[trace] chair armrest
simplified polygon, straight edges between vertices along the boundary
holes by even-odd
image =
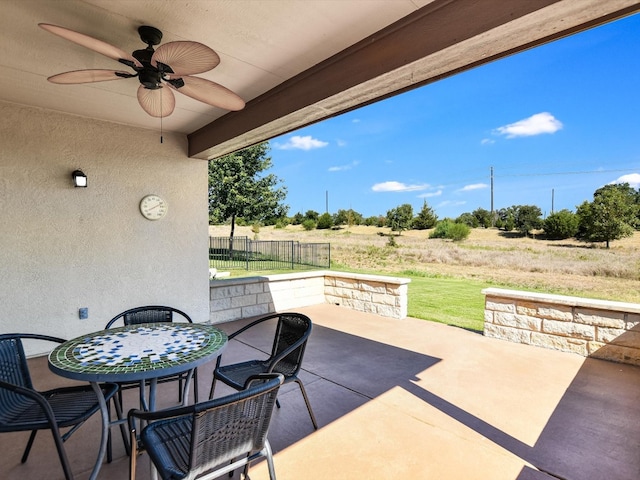
[[[276,313],[266,316],[262,317],[248,324],[236,331],[228,335],[228,339],[230,340],[234,338],[250,328],[256,325],[261,323],[272,319],[277,318],[282,314]]]
[[[303,336],[294,343],[284,350],[277,355],[272,358],[270,364],[269,372],[271,372],[275,365],[276,365],[289,354],[294,351],[301,346],[307,341],[310,334],[310,331]]]
[[[45,398],[37,391],[24,387],[2,381],[0,381],[0,388],[7,390],[30,399],[37,403],[43,411],[52,427],[57,426],[57,422],[52,408]]]

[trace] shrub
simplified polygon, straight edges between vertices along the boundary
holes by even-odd
[[[564,209],[550,215],[545,219],[543,227],[544,231],[548,238],[553,239],[565,239],[573,237],[578,233],[579,221],[579,217],[569,210]]]
[[[317,226],[316,228],[321,229],[330,229],[333,225],[333,220],[332,216],[328,213],[323,213],[325,214],[320,215],[318,219]]]
[[[455,223],[451,220],[445,219],[445,220],[438,222],[434,230],[430,235],[429,238],[439,238],[450,239],[454,241],[460,241],[466,239],[470,233],[470,227],[461,223]]]
[[[316,222],[310,219],[307,219],[302,222],[302,225],[305,231],[310,231],[316,228]]]

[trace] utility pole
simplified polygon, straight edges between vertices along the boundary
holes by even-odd
[[[328,213],[328,190],[326,190],[326,197],[325,201],[326,207],[325,207],[326,209],[326,213]]]
[[[492,227],[493,227],[495,223],[494,218],[494,175],[493,168],[491,165],[490,170],[490,178],[491,200],[491,206],[490,210],[491,216],[491,223]]]
[[[551,214],[554,214],[554,189],[552,189],[551,206]]]

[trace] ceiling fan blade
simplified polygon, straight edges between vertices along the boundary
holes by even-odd
[[[157,48],[152,57],[151,64],[156,68],[158,61],[170,67],[175,75],[189,75],[206,72],[212,69],[220,63],[220,59],[216,52],[207,46],[197,42],[187,41],[177,41],[164,44]]]
[[[190,97],[213,106],[234,111],[244,109],[245,103],[240,97],[230,90],[216,83],[199,77],[183,76],[181,78],[184,83],[183,87],[177,87],[167,82],[170,87]],[[173,77],[172,80],[177,80]]]
[[[137,92],[137,97],[140,105],[146,113],[154,117],[166,117],[172,114],[175,107],[175,97],[169,88],[148,89],[140,85]]]
[[[49,32],[99,53],[115,60],[119,61],[123,60],[125,64],[132,64],[141,68],[142,64],[132,56],[121,49],[105,42],[75,31],[59,26],[43,23],[38,23],[40,27]]]
[[[47,80],[52,83],[59,84],[77,84],[99,82],[134,77],[137,75],[126,72],[112,70],[92,69],[87,70],[80,70],[67,72],[51,76]]]

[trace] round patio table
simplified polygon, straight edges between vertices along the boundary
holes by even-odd
[[[99,454],[90,478],[94,480],[97,476],[106,452],[109,425],[110,421],[107,406],[98,382],[121,382],[140,381],[141,407],[148,410],[155,410],[155,398],[158,378],[188,371],[189,376],[185,386],[185,402],[193,369],[219,356],[227,344],[227,335],[221,330],[211,325],[192,323],[171,323],[167,322],[132,325],[100,331],[81,336],[59,345],[49,354],[48,361],[50,370],[59,375],[71,379],[90,382],[97,394],[102,416],[102,434]],[[144,393],[145,381],[149,381],[149,399],[147,404]]]

